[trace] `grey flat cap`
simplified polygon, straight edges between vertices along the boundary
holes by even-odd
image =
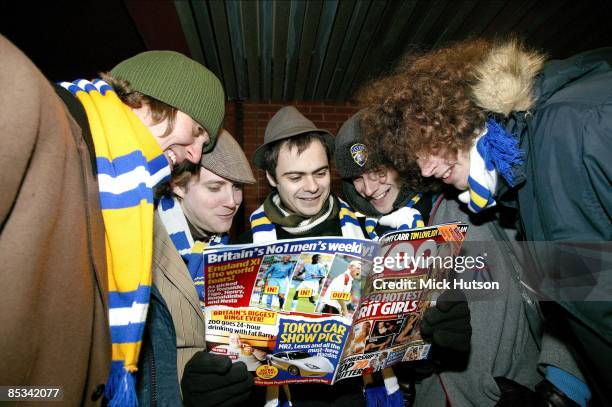
[[[269,121],[264,134],[264,143],[255,150],[253,157],[253,164],[259,168],[263,168],[263,159],[266,146],[277,141],[307,133],[316,133],[322,135],[331,153],[334,148],[334,142],[333,135],[327,130],[317,128],[314,123],[301,114],[294,106],[285,106],[278,111]]]
[[[242,149],[238,143],[227,130],[221,129],[218,134],[218,138],[214,147],[210,152],[203,154],[200,163],[201,166],[222,177],[238,183],[249,184],[254,184],[256,181],[248,161]]]

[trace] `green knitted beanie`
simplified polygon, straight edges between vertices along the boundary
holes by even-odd
[[[223,88],[218,78],[209,70],[199,63],[177,52],[171,51],[148,51],[136,55],[121,62],[111,70],[111,75],[118,79],[126,80],[132,89],[169,105],[187,114],[206,129],[211,139],[210,143],[204,148],[204,152],[211,150],[214,145],[218,132],[222,124],[225,111],[225,97]]]

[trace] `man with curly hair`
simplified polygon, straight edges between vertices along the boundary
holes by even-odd
[[[418,165],[423,178],[434,178],[459,190],[458,198],[472,213],[479,213],[499,203],[519,208],[518,230],[522,239],[527,240],[525,254],[534,260],[530,272],[538,278],[538,292],[548,301],[541,304],[550,326],[557,327],[577,352],[584,372],[604,403],[612,392],[612,294],[609,289],[610,273],[604,271],[601,244],[612,239],[610,181],[612,174],[610,139],[612,124],[612,48],[590,51],[565,60],[545,62],[545,57],[514,40],[499,44],[476,38],[406,59],[396,74],[375,83],[363,94],[364,101],[374,106],[362,120],[367,145],[378,146],[401,173]],[[582,246],[558,244],[572,240],[581,242]],[[558,372],[554,373],[562,380],[569,379]]]

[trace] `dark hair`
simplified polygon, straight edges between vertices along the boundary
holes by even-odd
[[[168,118],[168,123],[166,129],[161,137],[164,137],[170,134],[174,128],[176,117],[178,110],[172,106],[153,98],[132,89],[128,81],[116,78],[109,73],[100,73],[100,77],[111,86],[122,102],[132,108],[140,108],[144,104],[149,105],[153,122],[155,124],[159,123]]]
[[[192,163],[186,160],[173,168],[170,180],[159,185],[155,189],[155,195],[156,201],[162,197],[173,197],[174,195],[172,191],[173,186],[176,186],[185,188],[193,175],[199,177],[199,171],[200,165]]]
[[[320,255],[318,254],[314,254],[311,259],[312,264],[317,264],[320,257]]]
[[[287,145],[289,150],[296,148],[299,156],[317,139],[324,147],[328,160],[331,160],[331,151],[324,138],[321,134],[315,133],[304,133],[285,139],[279,140],[266,146],[263,157],[263,169],[269,173],[276,180],[276,175],[275,171],[278,163],[278,155],[283,145]]]

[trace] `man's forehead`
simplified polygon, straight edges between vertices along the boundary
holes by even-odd
[[[301,172],[308,173],[312,171],[329,165],[328,157],[324,146],[319,140],[315,139],[300,153],[296,145],[290,146],[286,142],[282,145],[278,154],[277,169],[277,174],[289,172]]]
[[[298,145],[290,143],[290,139],[284,140],[281,145],[279,151],[279,159],[281,155],[291,155],[289,156],[298,155],[302,155],[308,152],[312,153],[316,151],[316,153],[322,153],[323,156],[327,157],[323,143],[317,138],[312,138],[309,144],[305,147],[301,153],[298,150]]]

